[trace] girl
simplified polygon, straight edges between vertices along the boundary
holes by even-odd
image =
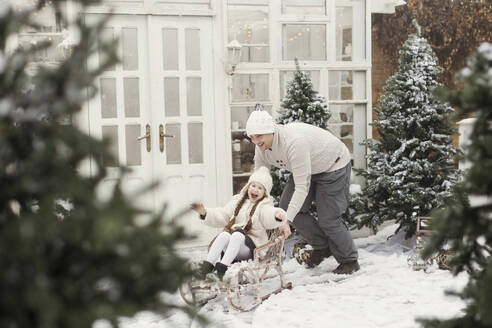
[[[206,260],[201,265],[195,275],[197,279],[202,280],[216,268],[218,277],[221,279],[232,262],[253,259],[253,249],[268,242],[267,229],[273,229],[283,225],[286,219],[286,214],[284,210],[274,207],[270,192],[273,184],[269,170],[265,167],[261,167],[250,176],[246,185],[239,194],[233,196],[224,208],[206,208],[200,203],[192,203],[191,208],[198,213],[205,224],[215,227],[224,227],[224,231],[217,235],[211,243]]]

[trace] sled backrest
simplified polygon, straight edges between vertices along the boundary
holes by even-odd
[[[285,237],[279,233],[277,229],[274,229],[270,235],[269,241],[265,244],[254,249],[254,262],[263,264],[271,262],[275,262],[281,264],[283,248],[284,241]]]
[[[430,223],[431,217],[423,216],[418,216],[417,219],[416,233],[416,237],[428,237],[431,235],[432,231],[430,228]]]

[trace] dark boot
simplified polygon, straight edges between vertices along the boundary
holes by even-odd
[[[331,256],[332,256],[332,254],[329,248],[324,248],[322,249],[318,249],[310,251],[310,255],[306,258],[304,263],[305,263],[308,268],[313,268],[317,266],[325,259]]]
[[[333,272],[333,273],[338,274],[351,274],[359,270],[360,268],[359,264],[357,260],[349,262],[343,263],[341,263]]]
[[[198,280],[205,280],[207,274],[212,272],[214,269],[214,265],[211,263],[207,261],[203,261],[198,268],[194,271],[193,276]]]
[[[217,274],[218,278],[222,281],[223,278],[228,268],[229,267],[220,262],[217,262],[215,267],[217,271]]]

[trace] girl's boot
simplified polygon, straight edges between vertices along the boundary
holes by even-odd
[[[198,280],[205,280],[207,274],[212,272],[214,269],[214,265],[211,263],[207,261],[203,261],[197,269],[193,274],[194,277]]]
[[[220,262],[217,262],[215,267],[217,271],[217,275],[221,282],[228,268],[228,266]]]

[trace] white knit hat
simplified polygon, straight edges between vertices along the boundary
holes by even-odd
[[[271,176],[270,171],[267,167],[263,166],[256,170],[255,170],[249,178],[247,185],[244,187],[248,186],[252,182],[256,182],[261,183],[264,187],[266,191],[267,196],[270,196],[270,192],[272,188],[273,184],[273,181]]]
[[[254,110],[250,115],[247,121],[246,126],[246,132],[248,136],[262,134],[267,134],[274,133],[275,129],[275,123],[272,117],[267,111],[263,110]],[[262,108],[261,104],[254,107],[257,108]]]

